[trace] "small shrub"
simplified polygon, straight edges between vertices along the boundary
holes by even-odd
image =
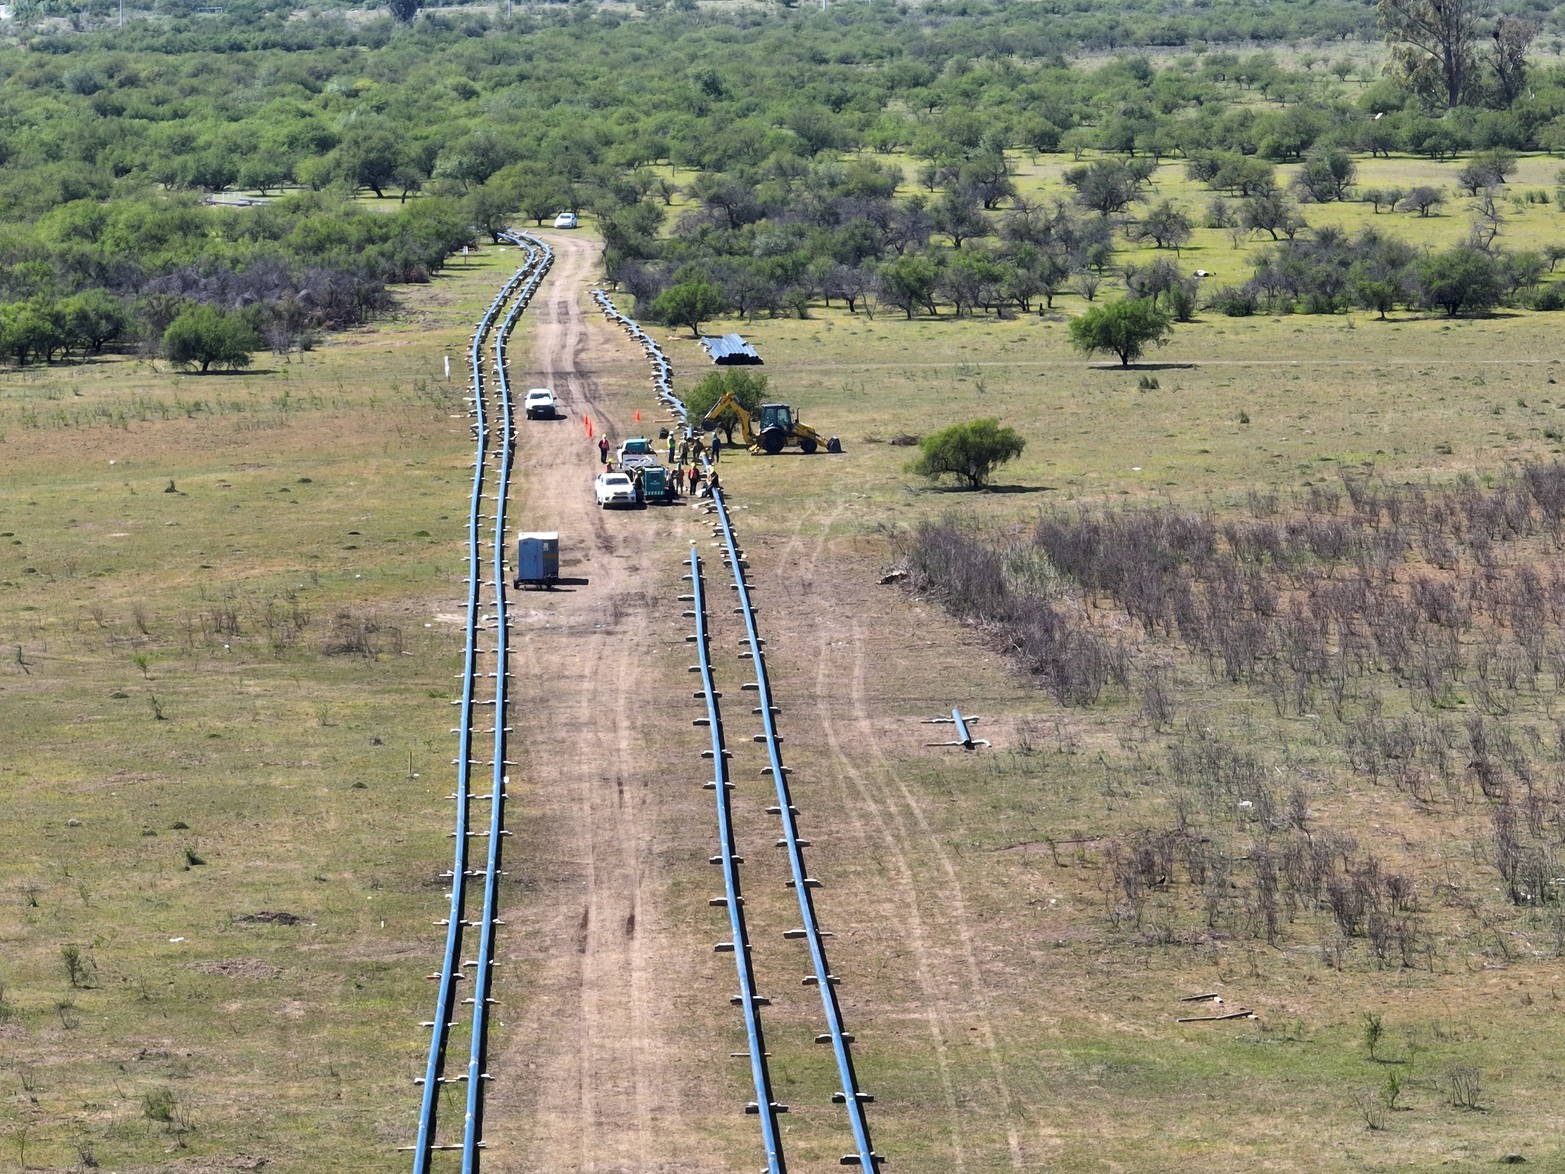
[[[1158,390],[1160,386],[1158,379],[1154,376],[1143,375],[1138,378],[1138,389],[1143,392],[1151,390]]]
[[[1255,294],[1247,289],[1230,285],[1221,287],[1213,291],[1209,303],[1210,308],[1226,316],[1233,317],[1245,317],[1253,315],[1257,312],[1258,304]]]
[[[1383,1037],[1383,1028],[1382,1015],[1375,1013],[1365,1013],[1363,1017],[1362,1038],[1371,1060],[1378,1060],[1377,1049]]]
[[[1538,287],[1530,299],[1529,306],[1533,311],[1548,312],[1556,312],[1565,309],[1565,288],[1558,284],[1547,284]]]
[[[1394,1069],[1388,1073],[1386,1081],[1382,1089],[1382,1097],[1387,1108],[1393,1111],[1397,1109],[1397,1102],[1403,1089],[1402,1075]]]
[[[89,984],[93,968],[91,958],[83,953],[80,947],[74,944],[67,944],[61,948],[61,959],[69,984],[73,988],[80,988]]]
[[[142,1100],[142,1112],[145,1119],[169,1124],[173,1121],[177,1105],[177,1099],[172,1089],[165,1086],[161,1086],[144,1093]]]
[[[1168,305],[1174,321],[1187,324],[1194,316],[1198,303],[1197,293],[1199,285],[1193,280],[1176,283],[1168,292]]]
[[[1025,441],[1014,429],[1000,426],[997,420],[990,418],[949,426],[920,441],[921,453],[909,466],[910,472],[934,480],[948,473],[966,480],[972,489],[983,488],[998,466],[1019,457],[1025,449]]]
[[[1462,1065],[1454,1065],[1446,1069],[1446,1083],[1451,1106],[1457,1108],[1478,1109],[1482,1091],[1482,1079],[1480,1071],[1474,1067]]]
[[[193,847],[186,845],[183,850],[187,869],[194,867],[206,865],[207,861],[196,852]]]
[[[1381,1099],[1373,1090],[1364,1089],[1357,1092],[1354,1097],[1355,1104],[1367,1128],[1373,1131],[1383,1130],[1385,1108]]]

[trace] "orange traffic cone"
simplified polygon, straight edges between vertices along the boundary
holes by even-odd
[[[593,426],[590,416],[585,416],[586,432],[589,439],[593,437]]]
[[[641,414],[638,408],[635,412],[635,420],[639,423],[641,419]]]

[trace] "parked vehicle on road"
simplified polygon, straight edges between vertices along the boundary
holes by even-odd
[[[517,552],[517,572],[512,584],[518,589],[527,586],[551,589],[559,579],[559,537],[557,532],[532,532],[519,534]]]
[[[621,472],[604,472],[595,479],[595,495],[598,506],[605,509],[615,506],[636,507],[639,503],[635,486],[630,476]]]
[[[678,497],[674,490],[670,470],[660,465],[654,464],[640,467],[642,486],[642,500],[648,504],[669,504],[677,501]]]
[[[555,419],[557,414],[557,405],[553,392],[546,388],[535,388],[528,391],[524,401],[525,416],[529,419]]]
[[[644,438],[632,438],[623,442],[616,453],[616,467],[620,469],[632,469],[641,466],[657,464],[657,454],[652,442]]]

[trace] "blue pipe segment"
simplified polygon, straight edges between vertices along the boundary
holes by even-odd
[[[852,1038],[845,1030],[810,892],[819,882],[807,876],[785,768],[782,763],[766,667],[743,569],[720,487],[712,492],[734,578],[757,678],[759,706],[770,765],[778,797],[778,805],[797,898],[814,969],[813,975],[805,980],[818,986],[843,1089],[837,1096],[846,1107],[857,1153],[842,1156],[841,1163],[878,1171],[883,1158],[873,1150],[863,1106],[874,1099],[859,1089],[849,1044]],[[653,383],[660,399],[688,429],[688,410],[673,392],[671,370],[657,343],[632,320],[619,312],[600,289],[591,292],[606,316],[642,345],[654,367]]]
[[[747,633],[750,655],[755,668],[759,708],[778,807],[796,895],[814,972],[805,982],[813,982],[819,989],[828,1030],[843,1088],[839,1094],[846,1109],[857,1152],[843,1157],[842,1162],[876,1172],[882,1157],[873,1150],[863,1104],[873,1099],[859,1089],[852,1056],[823,943],[823,937],[815,915],[811,890],[820,883],[807,875],[797,824],[797,818],[781,754],[763,649],[755,621],[755,613],[721,488],[714,487],[712,494]]]
[[[759,1115],[769,1174],[786,1174],[786,1166],[776,1117],[787,1108],[775,1103],[766,1062],[766,1049],[758,1009],[766,1000],[757,995],[743,904],[731,810],[729,773],[720,713],[711,669],[704,584],[698,552],[692,547],[690,558],[692,594],[700,672],[710,732],[725,898],[729,915],[733,949],[740,990],[735,1002],[742,1008],[748,1041],[752,1078],[757,1098],[753,1108]]]
[[[511,301],[497,344],[502,442],[494,572],[499,639],[495,713],[495,766],[484,909],[480,927],[480,959],[474,997],[473,1042],[468,1065],[469,1105],[462,1149],[464,1174],[477,1169],[479,1115],[473,1107],[486,1030],[490,961],[503,808],[506,626],[504,588],[504,517],[513,442],[512,407],[503,362],[503,341],[552,261],[552,252],[538,239],[509,235],[527,256],[522,267],[505,283],[476,326],[469,356],[477,424],[475,468],[469,519],[468,595],[457,779],[452,890],[437,1004],[425,1074],[417,1140],[413,1148],[415,1174],[428,1173],[433,1150],[440,1148],[435,1141],[438,1100],[455,999],[470,854],[468,850],[475,681],[478,677],[476,642],[481,601],[479,524],[485,477],[484,462],[493,425],[488,416],[481,353],[484,339],[496,329],[496,316]]]
[[[510,237],[537,258],[531,275],[499,329],[496,341],[496,370],[502,405],[503,430],[497,505],[494,520],[494,578],[497,617],[496,714],[490,812],[489,849],[484,882],[484,898],[473,987],[473,1015],[467,1076],[467,1105],[464,1123],[462,1174],[476,1174],[482,1142],[482,1085],[487,1076],[483,1069],[487,1046],[493,947],[497,910],[505,793],[508,626],[505,603],[506,514],[514,451],[514,410],[505,364],[504,343],[553,261],[552,249],[534,238]]]

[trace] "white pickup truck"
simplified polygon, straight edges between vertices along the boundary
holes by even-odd
[[[629,470],[658,463],[656,452],[651,441],[644,438],[632,438],[623,442],[617,451],[615,467],[622,470]]]

